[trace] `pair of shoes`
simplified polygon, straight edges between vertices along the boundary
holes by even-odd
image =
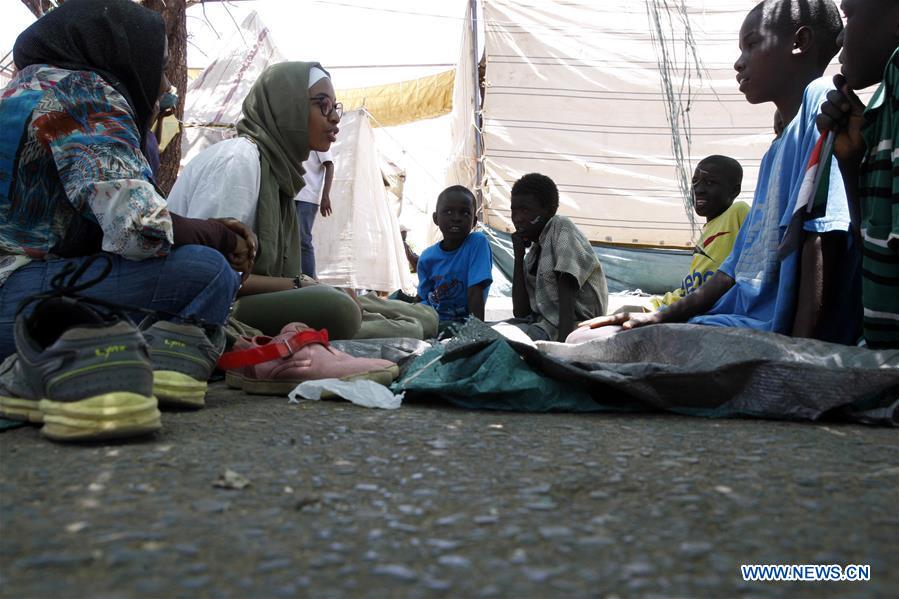
[[[399,370],[396,364],[387,360],[354,357],[330,347],[326,330],[316,331],[301,323],[289,323],[276,337],[260,336],[238,339],[232,351],[223,355],[219,361],[219,368],[226,371],[226,383],[233,388],[238,388],[249,394],[274,395],[286,395],[304,381],[331,378],[346,380],[368,379],[387,386],[398,376]]]
[[[222,327],[204,327],[157,320],[155,315],[145,319],[140,328],[134,326],[122,310],[147,311],[120,306],[78,294],[109,275],[111,263],[106,257],[106,268],[96,279],[80,284],[79,279],[93,262],[93,257],[77,268],[72,264],[55,277],[48,292],[32,296],[20,304],[14,327],[14,335],[17,351],[0,365],[0,416],[44,424],[42,433],[53,440],[70,441],[130,437],[151,433],[161,428],[158,404],[197,408],[203,406],[207,380],[224,348],[225,340]],[[35,309],[26,317],[25,308],[36,301]]]

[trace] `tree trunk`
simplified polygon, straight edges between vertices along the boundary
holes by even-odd
[[[178,99],[175,114],[179,121],[183,118],[187,81],[187,59],[186,0],[144,0],[143,5],[160,13],[165,20],[168,41],[169,61],[166,73],[169,80],[178,90]],[[160,156],[161,167],[156,181],[166,196],[173,186],[178,174],[181,157],[181,131],[170,142]]]

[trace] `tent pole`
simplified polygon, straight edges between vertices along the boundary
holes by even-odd
[[[481,113],[481,105],[479,71],[478,42],[477,0],[469,0],[471,36],[471,42],[473,93],[473,120],[475,128],[475,140],[476,179],[474,188],[482,223],[483,221],[483,193],[482,186],[484,178],[482,161],[483,149]]]

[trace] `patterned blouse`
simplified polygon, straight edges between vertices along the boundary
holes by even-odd
[[[152,186],[150,168],[140,149],[140,136],[125,98],[94,72],[64,70],[46,65],[32,65],[20,71],[0,94],[0,284],[4,283],[13,271],[32,260],[57,259],[64,256],[78,256],[87,236],[102,237],[102,250],[134,260],[167,255],[173,242],[172,224],[165,201]]]

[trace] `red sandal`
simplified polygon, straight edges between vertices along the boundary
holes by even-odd
[[[222,355],[218,364],[219,368],[226,371],[226,383],[233,388],[239,388],[250,394],[275,395],[286,395],[304,381],[331,378],[346,380],[368,379],[387,386],[397,377],[399,370],[396,364],[387,360],[354,357],[329,347],[327,330],[316,331],[300,323],[288,323],[276,337],[261,336],[240,338],[235,344],[233,350]]]

